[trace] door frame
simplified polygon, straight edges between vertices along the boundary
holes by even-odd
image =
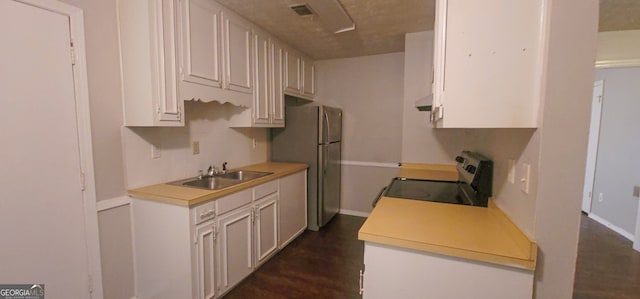
[[[603,101],[603,96],[604,80],[599,80],[594,82],[593,86],[592,101],[591,117],[589,131],[589,135],[586,166],[583,191],[582,210],[590,215],[593,198],[593,191],[595,179],[595,175],[599,138],[599,134],[601,122],[601,117]],[[593,122],[596,117],[597,121]]]
[[[84,188],[83,192],[85,235],[87,254],[87,263],[89,279],[90,294],[91,298],[103,299],[103,293],[101,263],[99,240],[98,219],[97,215],[95,182],[90,115],[86,55],[86,47],[84,27],[84,17],[82,9],[56,0],[13,0],[29,5],[51,11],[69,17],[70,31],[75,57],[75,63],[72,67],[75,98],[77,128],[81,170],[84,180]]]

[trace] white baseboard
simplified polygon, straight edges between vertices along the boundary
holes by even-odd
[[[340,209],[339,212],[339,214],[350,215],[352,216],[365,217],[365,218],[369,216],[370,214],[369,212],[355,211],[354,210]]]
[[[110,209],[126,205],[131,204],[131,199],[129,196],[125,195],[123,196],[117,197],[104,200],[98,201],[96,205],[97,212],[99,212]]]
[[[594,214],[595,213],[590,213],[589,212],[588,217],[605,226],[617,233],[632,241],[633,242],[635,238],[634,234],[630,233],[623,229],[613,224],[601,217]]]

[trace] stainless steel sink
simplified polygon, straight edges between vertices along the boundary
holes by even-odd
[[[234,171],[223,174],[216,174],[213,176],[205,176],[201,178],[196,177],[169,183],[169,184],[203,189],[214,190],[222,189],[228,187],[244,182],[248,181],[272,174],[271,172],[263,172],[240,170],[238,171]]]
[[[215,176],[217,177],[226,178],[230,179],[243,181],[247,181],[262,177],[268,175],[273,174],[270,172],[261,172],[255,171],[240,170],[236,171],[230,172],[223,174],[219,174]]]

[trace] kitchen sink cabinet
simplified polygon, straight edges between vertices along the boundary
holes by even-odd
[[[117,0],[117,9],[118,27],[122,76],[122,86],[125,126],[184,126],[184,102],[180,100],[176,65],[176,60],[178,33],[176,24],[178,0],[167,1],[159,0],[137,1]]]
[[[432,120],[438,128],[537,128],[541,93],[542,62],[544,49],[544,28],[545,20],[543,3],[535,0],[516,1],[502,0],[481,1],[465,0],[460,1],[436,0],[436,8],[434,62],[433,103]]]
[[[276,253],[306,228],[306,169],[293,174],[192,206],[172,204],[160,200],[136,199],[132,200],[132,222],[137,295],[142,298],[217,298],[228,291]],[[279,237],[282,231],[287,235],[284,244]],[[284,209],[280,208],[280,193],[283,194]],[[287,217],[279,216],[282,210]],[[281,231],[282,224],[286,229]]]
[[[302,233],[307,227],[307,181],[306,172],[303,171],[281,178],[279,182],[280,186],[279,195],[279,216],[280,220],[279,231],[279,246],[281,249]]]
[[[219,254],[220,276],[219,293],[224,294],[250,274],[253,270],[264,262],[275,253],[278,248],[277,243],[278,224],[277,207],[278,200],[277,183],[273,182],[255,187],[253,191],[254,202],[220,216],[218,220],[219,236],[218,250]],[[269,195],[263,197],[259,194],[265,190],[270,190]]]
[[[364,262],[365,268],[361,281],[364,299],[377,298],[430,298],[449,299],[466,298],[489,299],[499,298],[522,299],[531,299],[533,295],[533,286],[534,276],[533,271],[513,268],[423,252],[369,242],[365,242]]]
[[[219,234],[218,250],[219,254],[220,278],[219,289],[220,293],[224,293],[234,286],[250,274],[253,270],[253,249],[252,245],[253,237],[253,223],[254,219],[253,206],[248,205],[233,212],[220,216],[218,220]]]

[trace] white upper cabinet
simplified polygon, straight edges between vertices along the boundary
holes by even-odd
[[[434,66],[434,99],[432,117],[436,127],[449,128],[535,128],[538,124],[538,114],[541,90],[542,58],[544,18],[542,2],[533,0],[514,1],[504,0],[476,1],[470,0],[436,0],[436,7]]]
[[[251,39],[252,35],[252,24],[233,13],[225,9],[214,1],[208,0],[181,0],[182,5],[180,10],[182,43],[181,47],[180,76],[181,95],[186,100],[192,100],[230,102],[236,105],[249,105],[252,99],[253,89],[253,71],[251,67],[252,55]]]
[[[310,100],[313,100],[315,93],[315,69],[314,62],[310,59],[303,56],[294,50],[285,47],[284,54],[284,93],[290,95],[303,98]]]
[[[284,49],[284,61],[285,65],[284,68],[285,74],[284,78],[285,88],[285,93],[290,94],[296,95],[301,93],[301,86],[302,84],[300,79],[301,61],[301,56],[294,51],[289,49]]]
[[[309,98],[313,98],[315,95],[315,65],[313,61],[307,58],[302,57],[302,69],[301,73],[302,77],[301,82],[302,80],[302,94]]]
[[[224,54],[225,58],[224,65],[225,84],[228,89],[250,94],[253,92],[252,81],[252,66],[251,47],[252,25],[235,14],[224,11],[222,18],[223,22]]]
[[[272,39],[270,42],[270,62],[271,74],[270,74],[272,81],[271,85],[272,87],[271,94],[272,92],[271,113],[272,113],[271,122],[274,126],[284,127],[285,122],[284,109],[284,93],[283,70],[283,62],[284,48],[280,43]]]
[[[270,103],[272,99],[270,81],[269,48],[269,40],[267,35],[256,31],[254,35],[254,51],[255,55],[254,59],[255,63],[254,71],[255,75],[255,88],[254,97],[253,118],[255,124],[269,124],[271,114]]]
[[[124,121],[124,126],[184,126],[183,103],[180,98],[177,80],[176,60],[177,54],[176,40],[178,39],[176,30],[177,6],[177,1],[150,0],[146,1],[135,1],[117,0],[117,8],[118,28],[120,43]]]
[[[222,88],[221,37],[221,23],[222,10],[220,6],[214,4],[215,2],[204,0],[186,0],[182,9],[182,37],[183,35],[182,67],[181,72],[183,81],[219,88]]]
[[[282,74],[283,63],[282,59],[283,47],[281,44],[265,32],[255,28],[252,41],[253,49],[253,63],[254,85],[253,104],[241,113],[234,114],[231,119],[230,125],[233,127],[284,127],[284,100]]]

